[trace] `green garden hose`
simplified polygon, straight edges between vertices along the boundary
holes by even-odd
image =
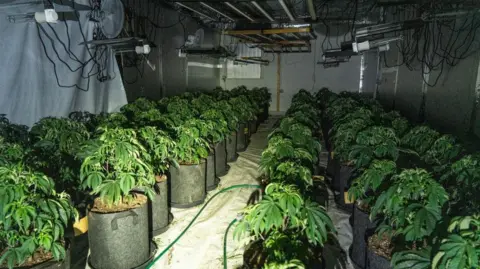
[[[172,243],[170,243],[147,267],[147,269],[148,269],[152,268],[155,263],[175,244],[179,241],[179,240],[193,224],[212,199],[216,197],[218,195],[222,193],[233,189],[242,188],[255,188],[260,189],[261,187],[260,185],[246,184],[238,184],[240,185],[235,185],[222,189],[207,200],[207,201],[202,207],[192,220],[187,226]],[[229,228],[234,224],[230,223]],[[228,233],[228,228],[227,231]],[[225,265],[226,267],[226,262]]]
[[[224,269],[228,269],[227,266],[227,239],[228,233],[231,227],[239,220],[244,217],[241,215],[240,215],[232,221],[228,226],[226,230],[224,238],[223,254],[224,260],[223,258]]]

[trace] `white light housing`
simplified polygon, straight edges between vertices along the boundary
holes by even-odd
[[[359,52],[366,51],[370,49],[370,45],[369,41],[363,41],[365,42],[358,43],[354,42],[353,44],[352,42],[352,47],[353,51],[357,53]]]
[[[149,54],[151,51],[151,49],[149,45],[147,43],[146,45],[140,46],[136,46],[135,49],[136,53],[139,54]]]
[[[53,9],[45,9],[44,12],[35,12],[35,20],[39,23],[45,23],[43,22],[52,23],[57,23],[58,19],[58,15],[56,11]]]

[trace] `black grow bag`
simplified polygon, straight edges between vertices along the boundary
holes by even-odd
[[[343,192],[347,187],[348,189],[348,184],[354,170],[354,167],[343,165],[337,160],[339,159],[334,159],[335,172],[332,181],[332,187],[334,191],[343,193]]]
[[[149,200],[149,226],[151,227],[150,232],[150,236],[153,237],[157,236],[168,230],[169,225],[174,217],[170,212],[168,201],[168,179],[165,179],[164,181],[156,183],[155,188],[156,194],[153,201]]]
[[[378,255],[368,248],[367,249],[367,263],[366,268],[369,269],[392,269],[390,261],[386,258],[379,255]]]
[[[206,195],[206,161],[202,160],[201,164],[181,165],[177,168],[172,166],[169,170],[170,176],[170,195],[171,207],[180,208],[189,208],[203,203]]]
[[[231,136],[226,139],[226,146],[227,158],[227,162],[234,162],[238,158],[237,149],[237,133],[235,132],[236,133],[232,133]]]
[[[392,269],[391,265],[390,260],[384,257],[377,254],[368,247],[368,239],[375,233],[375,229],[367,229],[365,233],[366,234],[365,238],[367,255],[366,256],[366,269]]]
[[[225,140],[223,140],[215,145],[214,151],[215,157],[215,169],[216,177],[221,177],[226,175],[228,171],[227,158],[227,153]]]
[[[65,259],[61,261],[50,260],[43,262],[42,263],[30,266],[26,266],[14,267],[14,269],[70,269],[71,259],[71,249],[69,243],[67,243],[66,248]],[[8,267],[2,267],[0,266],[1,269],[5,269]]]
[[[148,207],[146,203],[140,207],[121,212],[111,213],[104,213],[88,212],[89,228],[89,245],[90,249],[89,264],[94,268],[101,269],[136,268],[148,261],[151,255],[150,248],[148,217]]]
[[[371,229],[375,229],[376,225],[370,221],[368,213],[358,208],[358,205],[355,205],[353,209],[352,220],[352,227],[353,239],[352,244],[350,248],[350,257],[356,268],[362,269],[366,269],[366,258],[367,254],[366,252],[367,246],[366,235],[366,231]]]
[[[209,191],[214,190],[218,185],[219,180],[217,180],[215,169],[215,155],[212,153],[207,157],[206,162],[206,169],[205,173],[206,177],[206,190]]]
[[[237,132],[237,143],[236,148],[237,152],[242,152],[246,150],[247,146],[248,137],[247,136],[248,132],[248,128],[246,124],[244,123],[240,123]]]
[[[252,120],[250,121],[249,122],[249,132],[250,136],[257,132],[257,122],[256,120]]]

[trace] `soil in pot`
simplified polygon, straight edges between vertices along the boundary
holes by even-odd
[[[237,144],[236,146],[237,152],[241,152],[245,151],[247,147],[248,135],[248,128],[246,124],[244,123],[240,123],[239,126],[237,133]]]
[[[387,269],[391,268],[390,262],[393,250],[393,247],[391,241],[385,233],[381,237],[376,234],[374,234],[368,238],[367,255],[367,259],[366,268],[371,269]]]
[[[206,195],[206,161],[204,160],[198,164],[180,164],[179,167],[175,167],[171,166],[169,169],[170,177],[170,182],[169,186],[170,190],[170,196],[171,207],[180,208],[188,208],[196,206],[203,203]]]
[[[227,158],[227,162],[234,162],[238,158],[237,149],[237,134],[238,133],[234,132],[226,140],[226,146]]]
[[[369,213],[364,208],[360,208],[357,202],[353,207],[352,222],[352,227],[353,239],[352,244],[350,250],[350,256],[352,261],[356,266],[356,268],[362,269],[366,268],[366,259],[367,253],[366,249],[367,245],[366,240],[366,233],[367,229],[374,229],[376,225],[370,221],[369,217]]]
[[[215,160],[215,173],[216,177],[221,177],[226,175],[228,171],[227,158],[227,153],[225,140],[216,144],[214,148]]]
[[[35,252],[32,257],[27,258],[27,259],[22,265],[18,266],[14,266],[15,269],[70,269],[71,251],[70,246],[66,242],[66,254],[65,259],[61,261],[57,261],[53,260],[53,256],[51,252],[47,252],[43,249],[40,249]],[[4,263],[0,264],[0,269],[4,269],[8,268],[8,267],[5,261]],[[7,249],[3,249],[5,250],[0,251],[0,258],[4,254]]]
[[[206,190],[209,191],[216,189],[218,185],[219,180],[217,180],[215,168],[215,156],[213,152],[207,157],[206,164]]]
[[[99,198],[95,199],[93,206],[88,213],[89,223],[89,231],[88,235],[90,251],[89,262],[92,268],[110,269],[125,268],[134,268],[139,266],[149,259],[150,255],[150,243],[149,234],[147,196],[136,193],[132,200],[122,202],[114,206],[109,206],[103,203]]]

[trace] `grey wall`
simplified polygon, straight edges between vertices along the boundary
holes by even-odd
[[[284,112],[289,108],[292,96],[301,89],[303,89],[314,92],[323,87],[327,87],[334,92],[349,91],[358,91],[360,79],[360,56],[355,56],[350,59],[350,62],[340,64],[339,67],[326,69],[321,65],[316,63],[322,60],[322,44],[325,36],[318,32],[317,33],[318,38],[312,42],[312,53],[288,53],[280,55],[280,86],[281,87],[279,112]],[[226,79],[220,83],[223,87],[230,89],[240,85],[244,85],[248,87],[254,87],[265,86],[269,88],[272,95],[271,111],[275,111],[277,99],[276,93],[277,85],[277,73],[278,55],[268,54],[263,57],[273,60],[269,65],[262,68],[262,77],[259,79]],[[325,42],[335,43],[337,39],[335,35]],[[339,39],[343,39],[343,35]]]
[[[192,61],[204,63],[214,63],[219,62],[208,58],[195,56],[181,58],[178,54],[178,50],[184,43],[185,38],[189,35],[194,35],[196,30],[202,27],[188,17],[183,20],[179,23],[179,14],[175,11],[167,9],[162,9],[161,12],[160,26],[167,26],[174,25],[173,27],[161,29],[157,29],[156,38],[154,42],[158,47],[152,50],[149,57],[151,63],[156,65],[157,70],[153,71],[146,65],[139,69],[144,70],[143,77],[139,78],[137,82],[133,84],[125,83],[128,99],[130,102],[141,96],[146,96],[155,99],[159,99],[164,96],[172,96],[183,92],[190,88],[206,88],[211,89],[216,87],[219,82],[219,69],[206,68],[200,67],[188,67],[188,62]],[[138,74],[136,68],[127,68],[124,72],[124,80],[129,81],[133,81]],[[219,40],[217,33],[216,35],[206,38],[206,42],[209,42],[218,44]]]
[[[418,62],[413,64],[410,69],[403,65],[397,68],[387,68],[382,61],[381,77],[378,94],[378,99],[387,106],[393,107],[401,112],[412,120],[419,122],[423,120],[442,131],[448,133],[452,133],[462,135],[472,130],[476,129],[476,134],[480,136],[480,122],[471,116],[476,114],[480,115],[480,112],[475,109],[474,105],[476,97],[475,93],[479,61],[479,53],[474,53],[473,55],[461,61],[456,65],[452,67],[445,64],[443,71],[440,75],[440,70],[432,71],[429,76],[428,82],[431,86],[426,85],[422,77],[421,64]],[[398,53],[396,47],[387,53],[388,65],[397,65]],[[422,98],[422,89],[424,86],[426,91],[425,98],[425,105],[423,115],[421,110]],[[397,75],[398,79],[395,86],[395,82]],[[437,79],[438,76],[438,82],[433,85]]]

